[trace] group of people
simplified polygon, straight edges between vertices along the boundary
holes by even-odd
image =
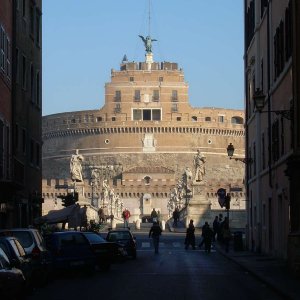
[[[200,249],[204,243],[205,247],[205,252],[210,253],[211,249],[211,246],[213,238],[213,231],[210,227],[207,221],[202,228],[202,239],[199,245]],[[194,223],[193,225],[193,220],[190,220],[190,222],[186,232],[185,245],[185,247],[186,251],[189,247],[191,245],[194,250],[196,249],[195,230]]]
[[[204,243],[205,252],[210,253],[212,244],[212,242],[218,241],[224,243],[225,247],[225,251],[228,252],[229,250],[229,243],[231,236],[229,225],[229,221],[227,217],[223,220],[222,214],[215,217],[213,224],[213,228],[212,229],[207,221],[202,228],[201,243],[200,241],[199,248],[201,248]],[[186,232],[185,243],[185,249],[187,250],[191,244],[193,249],[196,249],[195,230],[194,224],[192,219],[190,222]]]
[[[231,236],[231,232],[230,230],[228,217],[225,217],[224,220],[222,214],[219,214],[219,216],[216,216],[214,222],[213,221],[213,226],[214,238],[213,236],[214,241],[216,240],[222,243],[224,243],[225,247],[225,251],[228,252],[229,250],[229,243]]]
[[[151,217],[152,223],[156,222],[160,224],[161,220],[161,215],[159,209],[157,212],[155,209],[154,207],[151,213]]]

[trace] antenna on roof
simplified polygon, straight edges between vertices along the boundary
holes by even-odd
[[[148,35],[151,36],[151,0],[149,0],[149,4],[148,19]]]

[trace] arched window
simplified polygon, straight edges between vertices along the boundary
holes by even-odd
[[[149,176],[145,176],[144,179],[145,184],[147,185],[151,184],[150,183],[151,178]]]
[[[243,124],[243,118],[242,118],[238,116],[235,116],[231,118],[231,123],[234,124]]]

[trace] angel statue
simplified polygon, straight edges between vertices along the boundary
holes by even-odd
[[[83,156],[79,154],[78,149],[76,149],[76,154],[74,154],[71,156],[70,165],[70,170],[71,178],[73,182],[81,182],[83,181],[82,170],[82,161],[84,160]]]
[[[156,39],[152,39],[150,38],[152,37],[148,36],[145,38],[141,35],[138,36],[143,40],[145,47],[147,53],[152,53],[152,43],[153,41],[157,41]]]

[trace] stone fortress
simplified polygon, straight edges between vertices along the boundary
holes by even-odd
[[[245,226],[244,164],[228,158],[226,149],[229,143],[233,144],[239,157],[244,157],[245,132],[244,127],[244,112],[240,110],[217,108],[193,108],[188,102],[188,84],[184,79],[184,73],[177,63],[169,62],[154,62],[151,48],[147,47],[145,38],[146,53],[144,62],[130,62],[125,55],[119,70],[111,70],[111,81],[105,84],[105,105],[98,110],[91,110],[59,113],[43,117],[43,215],[50,210],[61,208],[60,199],[56,197],[67,193],[66,189],[56,189],[57,185],[71,185],[70,172],[70,158],[76,151],[84,157],[82,164],[84,178],[80,196],[83,201],[96,208],[104,205],[103,185],[105,181],[122,202],[122,207],[127,207],[131,213],[131,221],[140,220],[150,215],[153,208],[161,212],[162,219],[167,220],[171,214],[169,203],[174,189],[187,167],[195,174],[193,160],[198,149],[205,157],[205,173],[202,184],[195,189],[200,191],[206,208],[204,213],[210,222],[220,212],[226,213],[220,207],[216,193],[219,188],[225,188],[231,195],[231,218],[240,228]],[[205,219],[194,215],[196,226],[201,226]],[[184,199],[192,203],[195,199]]]

